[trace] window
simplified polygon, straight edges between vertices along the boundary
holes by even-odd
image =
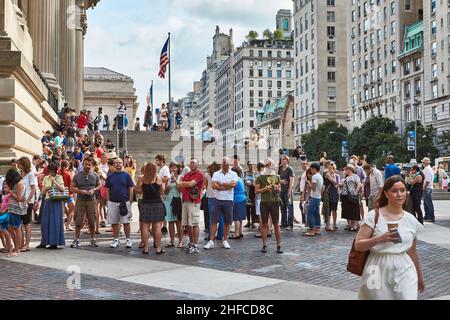
[[[434,40],[434,42],[432,42],[431,47],[431,51],[432,57],[435,57],[437,53],[437,44]]]
[[[335,6],[335,0],[327,0],[327,6]]]
[[[328,26],[327,29],[327,33],[328,37],[335,37],[335,27],[333,26]]]
[[[328,57],[328,67],[335,67],[336,65],[336,58],[334,57]]]
[[[282,70],[277,70],[277,78],[282,78]]]
[[[327,48],[329,52],[335,52],[335,42],[333,41],[328,41],[327,44]]]
[[[252,87],[254,87],[254,80],[250,80],[249,82],[249,86]]]
[[[336,97],[336,87],[328,87],[328,97]]]
[[[272,88],[272,80],[268,80],[268,87],[271,88]]]
[[[432,20],[434,21],[431,21],[431,33],[432,37],[434,36],[435,38],[436,34],[436,30],[437,28],[436,24],[436,20]]]
[[[250,77],[254,77],[254,70],[252,69],[249,70],[249,75]]]
[[[273,74],[273,71],[272,70],[268,70],[268,78],[272,78]]]
[[[258,52],[258,57],[263,57],[263,52],[264,51],[260,50]]]
[[[433,64],[432,67],[432,78],[436,78],[437,76],[437,64]]]
[[[258,70],[258,77],[263,77],[263,70],[259,69],[261,70]]]
[[[261,88],[263,87],[263,80],[259,80],[258,83],[258,87]]]
[[[287,70],[286,73],[286,78],[289,78],[290,79],[292,75],[291,71],[289,70]]]
[[[331,82],[335,82],[336,80],[336,72],[328,72],[328,81]]]
[[[405,11],[412,11],[412,0],[405,0]]]
[[[335,20],[335,12],[333,11],[328,11],[327,14],[327,21],[330,22],[335,22],[336,18]]]
[[[438,87],[437,83],[433,84],[432,85],[432,97],[433,99],[438,98]]]

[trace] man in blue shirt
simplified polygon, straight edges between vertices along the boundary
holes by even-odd
[[[83,159],[84,155],[79,146],[76,146],[74,149],[73,158],[80,161],[80,162],[84,160]]]
[[[385,168],[385,181],[389,179],[391,177],[396,175],[400,175],[400,170],[394,163],[394,156],[390,155],[386,158],[386,160],[387,164]]]
[[[123,224],[126,237],[126,248],[132,248],[132,243],[130,238],[131,232],[130,222],[132,217],[132,207],[134,182],[129,174],[124,171],[123,162],[119,157],[114,160],[114,168],[115,170],[112,174],[108,175],[105,186],[107,189],[108,213],[108,223],[112,225],[114,239],[110,247],[112,248],[116,248],[120,246],[119,236],[120,224]]]

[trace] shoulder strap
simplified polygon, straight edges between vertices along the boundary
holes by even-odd
[[[380,213],[379,212],[379,208],[376,208],[375,211],[375,217],[374,224],[375,222],[374,230],[377,225],[379,221],[379,217]]]

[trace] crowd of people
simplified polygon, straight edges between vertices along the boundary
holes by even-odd
[[[139,171],[132,157],[119,158],[111,141],[105,141],[98,129],[91,137],[85,124],[89,114],[82,112],[78,118],[65,117],[59,131],[45,133],[42,139],[43,154],[11,161],[11,167],[1,181],[0,234],[4,253],[13,258],[30,250],[32,223],[41,224],[41,242],[37,248],[53,250],[66,246],[66,240],[72,242],[70,248],[80,248],[82,244],[82,232],[90,236],[90,246],[99,247],[97,236],[102,228],[110,227],[112,234],[111,249],[121,246],[120,231],[123,226],[126,248],[133,248],[130,224],[133,220],[133,204],[137,201],[142,254],[149,254],[150,238],[157,255],[164,254],[169,247],[183,249],[190,254],[200,254],[201,210],[207,235],[203,249],[212,251],[219,240],[224,249],[231,250],[231,241],[244,241],[244,228],[255,230],[255,236],[261,239],[261,253],[266,254],[269,249],[269,237],[275,236],[277,254],[283,254],[282,230],[292,230],[295,223],[303,224],[305,237],[320,237],[322,232],[336,232],[339,228],[337,212],[340,202],[343,219],[348,221],[344,229],[349,232],[359,232],[356,245],[363,249],[372,248],[372,263],[389,268],[393,261],[382,258],[387,254],[404,253],[415,246],[416,235],[424,221],[435,222],[432,195],[435,175],[428,158],[423,159],[423,170],[416,164],[406,178],[394,163],[394,156],[388,156],[384,174],[374,166],[354,155],[341,171],[323,152],[318,163],[310,163],[302,157],[300,175],[296,177],[288,156],[283,156],[278,164],[272,158],[260,163],[247,162],[245,171],[237,155],[232,159],[225,157],[221,163],[212,163],[205,172],[200,172],[198,159],[192,159],[187,166],[183,161],[167,163],[163,154],[143,164]],[[301,222],[294,217],[294,193],[296,189],[300,192]],[[420,288],[424,287],[417,256],[412,256],[416,269]],[[397,229],[383,236],[390,221],[396,222]],[[403,241],[401,246],[387,246],[384,242],[398,242],[399,235]],[[377,212],[384,218],[383,223],[374,222]],[[168,234],[168,243],[162,241],[164,232]],[[362,290],[360,295],[367,297],[371,292]],[[420,208],[424,200],[425,217]],[[404,266],[410,265],[410,261],[401,260]],[[229,234],[233,224],[234,233]],[[371,237],[372,232],[379,238]]]

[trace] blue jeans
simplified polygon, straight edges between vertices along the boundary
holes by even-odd
[[[215,198],[208,198],[208,202],[209,218],[209,231],[210,233],[214,207]],[[224,221],[223,214],[220,219],[219,225],[216,238],[220,240],[222,240],[224,236]]]
[[[288,193],[284,193],[279,194],[282,202],[281,211],[281,218],[282,216],[281,223],[282,227],[284,227],[293,226],[294,224],[293,219],[294,221],[294,208],[293,203],[289,203],[289,198]]]
[[[320,228],[321,226],[320,211],[320,207],[321,199],[311,198],[309,200],[309,205],[308,218],[309,226],[311,229],[316,228]]]
[[[425,219],[434,221],[435,220],[434,207],[432,199],[432,196],[433,190],[429,188],[424,192],[423,198],[424,202],[425,214]]]

